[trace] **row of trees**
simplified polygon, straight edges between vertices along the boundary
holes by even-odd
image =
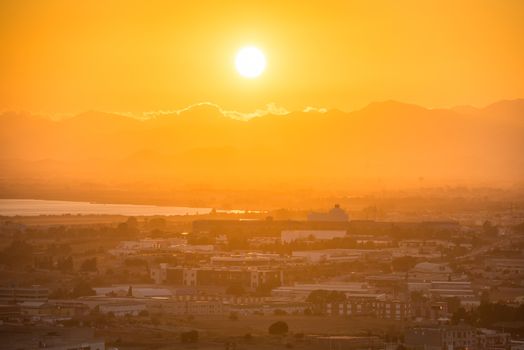
[[[91,296],[96,295],[95,291],[87,281],[83,280],[78,280],[72,288],[58,288],[49,296],[53,299],[57,299],[76,298],[86,296]]]
[[[482,302],[478,307],[471,310],[466,310],[463,308],[458,308],[453,315],[452,322],[457,323],[463,321],[474,326],[483,327],[490,327],[499,322],[524,322],[524,303],[517,307],[500,303]]]
[[[14,240],[6,247],[0,251],[0,264],[12,267],[19,267],[21,268],[33,266],[33,262],[37,267],[54,268],[64,272],[73,271],[74,267],[73,259],[71,255],[71,247],[66,244],[51,244],[42,252],[46,254],[42,256],[38,255],[34,246],[23,240]],[[80,266],[80,271],[97,271],[97,261],[95,257],[83,261]]]
[[[289,329],[288,324],[283,321],[277,321],[269,326],[268,333],[272,335],[284,335],[288,333]],[[191,330],[189,331],[185,331],[180,333],[180,339],[182,343],[197,343],[199,339],[199,332],[196,330]],[[251,334],[247,333],[245,337],[247,340],[252,338]]]

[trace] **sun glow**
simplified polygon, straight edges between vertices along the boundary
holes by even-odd
[[[252,79],[257,77],[261,75],[265,69],[266,65],[266,60],[264,55],[261,50],[255,47],[249,46],[250,47],[245,47],[239,50],[236,56],[235,63],[236,68],[240,75],[244,76],[243,77]]]

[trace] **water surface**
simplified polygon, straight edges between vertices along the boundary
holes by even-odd
[[[164,216],[173,215],[188,215],[207,214],[213,209],[209,208],[198,208],[165,206],[122,204],[105,204],[85,202],[46,200],[22,199],[0,199],[0,216],[17,216],[60,215],[68,214],[75,215],[113,215],[136,216],[151,216],[160,215]]]

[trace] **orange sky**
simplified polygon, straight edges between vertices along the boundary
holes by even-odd
[[[498,100],[524,97],[524,1],[318,1],[261,1],[257,4],[249,1],[107,1],[1,0],[0,5],[0,110],[11,109],[51,113],[72,113],[87,110],[140,113],[146,111],[178,109],[197,102],[211,101],[231,110],[250,111],[272,102],[291,110],[312,106],[352,110],[373,101],[392,99],[434,107],[467,104],[482,106]],[[234,69],[234,55],[239,48],[248,44],[256,45],[265,52],[268,62],[267,70],[260,78],[252,80],[241,78]]]

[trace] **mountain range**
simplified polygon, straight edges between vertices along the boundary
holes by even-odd
[[[97,184],[101,186],[119,186],[123,184],[140,184],[166,190],[180,186],[206,186],[235,189],[240,188],[262,189],[283,186],[336,190],[361,188],[427,186],[455,184],[474,186],[521,186],[524,180],[524,99],[497,102],[482,109],[464,106],[447,109],[433,109],[392,101],[373,103],[358,111],[294,112],[284,115],[267,115],[244,121],[224,116],[217,107],[203,104],[174,114],[141,120],[114,114],[91,111],[58,121],[29,114],[7,112],[0,115],[0,143],[1,197],[16,195],[8,183],[26,183],[37,189],[48,184]]]

